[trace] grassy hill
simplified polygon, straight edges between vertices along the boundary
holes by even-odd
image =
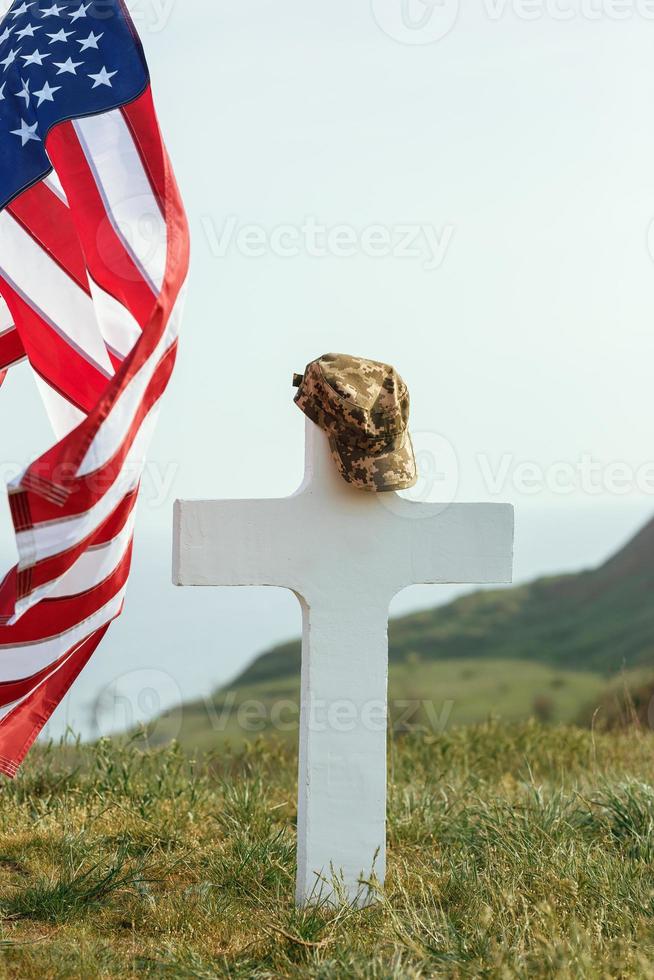
[[[508,721],[520,721],[533,716],[548,722],[568,722],[576,720],[582,707],[600,701],[606,681],[593,672],[570,671],[522,661],[471,660],[465,662],[452,660],[428,663],[392,664],[389,675],[390,709],[394,730],[399,733],[413,731],[442,732],[458,725],[472,724],[493,715]],[[277,679],[237,684],[217,693],[207,700],[184,705],[154,722],[149,731],[150,744],[161,744],[175,737],[188,749],[214,750],[227,741],[236,744],[272,732],[295,741],[299,717],[299,676],[293,675]]]
[[[389,634],[391,711],[396,725],[426,727],[432,730],[481,720],[494,713],[512,721],[534,716],[546,721],[573,721],[598,702],[607,679],[625,668],[639,673],[654,665],[654,520],[602,567],[576,574],[541,579],[517,588],[476,592],[443,607],[416,613],[392,621]],[[227,737],[241,739],[271,728],[281,732],[295,732],[299,691],[300,643],[295,640],[264,653],[232,684],[207,701],[184,706],[184,710],[159,720],[154,737],[163,739],[178,735],[188,746],[208,748]]]
[[[654,519],[628,545],[599,568],[581,573],[541,579],[521,587],[473,593],[446,606],[409,615],[391,622],[389,636],[391,663],[405,662],[412,654],[429,661],[456,658],[522,659],[579,670],[611,674],[626,664],[628,668],[654,664]],[[300,660],[300,642],[292,642],[262,655],[239,677],[238,684],[266,681],[298,673]]]
[[[388,878],[377,907],[359,911],[346,908],[297,910],[293,907],[297,762],[294,747],[272,739],[238,752],[223,751],[196,764],[174,747],[148,754],[107,742],[72,752],[35,750],[18,780],[4,785],[0,822],[0,976],[30,980],[77,978],[298,978],[341,980],[439,977],[457,980],[474,977],[587,978],[654,976],[654,910],[652,884],[654,805],[653,778],[654,735],[604,735],[532,723],[508,728],[494,723],[433,737],[402,736],[391,740],[388,821]]]

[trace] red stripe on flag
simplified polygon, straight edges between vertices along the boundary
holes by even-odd
[[[131,541],[115,570],[99,585],[75,596],[55,599],[45,599],[27,611],[16,624],[9,626],[0,626],[0,663],[3,648],[24,644],[32,644],[56,637],[74,628],[80,622],[80,612],[85,619],[98,611],[117,595],[126,583],[130,567],[132,554],[132,543]]]
[[[42,181],[24,193],[6,209],[17,220],[27,233],[31,235],[61,268],[88,294],[89,288],[84,258],[69,209]]]
[[[6,624],[14,614],[15,600],[17,590],[18,576],[18,570],[15,566],[7,574],[0,585],[0,626]]]
[[[15,323],[25,352],[35,370],[54,388],[86,414],[96,405],[107,387],[109,380],[107,376],[68,343],[63,335],[59,333],[45,320],[0,276],[0,292],[10,310]]]
[[[25,351],[19,334],[15,327],[14,327],[0,334],[0,370],[5,370],[26,357]]]
[[[136,100],[130,104],[122,107],[122,113],[127,123],[137,148],[145,171],[148,175],[153,192],[160,205],[162,214],[166,214],[166,203],[169,197],[169,190],[167,186],[167,177],[171,173],[171,169],[157,119],[153,103],[151,90],[149,88]]]
[[[61,178],[75,223],[90,275],[100,287],[128,308],[142,328],[151,316],[153,303],[152,291],[113,227],[95,179],[72,123],[65,123],[53,130],[47,138],[48,153]]]
[[[18,769],[34,742],[54,711],[88,662],[106,633],[109,623],[96,631],[84,641],[71,649],[67,658],[63,658],[63,665],[53,672],[26,698],[11,711],[0,723],[0,771],[12,779],[16,776]]]
[[[151,316],[142,335],[94,409],[78,429],[39,460],[39,471],[34,482],[42,497],[62,505],[74,486],[74,471],[80,465],[94,436],[102,425],[114,404],[131,380],[157,347],[187,274],[190,248],[187,222],[176,182],[166,156],[166,222],[168,237],[168,254],[166,274],[161,293],[152,309]]]
[[[83,477],[78,477],[70,481],[66,491],[66,504],[65,519],[84,514],[100,501],[113,486],[121,473],[126,459],[144,420],[160,399],[165,390],[173,370],[177,348],[175,343],[163,357],[134,416],[126,436],[119,449],[106,465]],[[25,473],[21,482],[21,490],[12,492],[12,499],[20,492],[25,493],[31,527],[62,519],[58,498],[51,501],[32,489],[40,486],[43,480],[42,473],[50,470],[37,462]],[[67,465],[63,463],[60,474],[62,481],[70,474]]]
[[[74,548],[38,562],[34,565],[18,570],[17,594],[19,599],[23,599],[39,588],[51,582],[57,581],[71,569],[82,555],[92,548],[107,544],[120,534],[127,522],[136,503],[139,490],[134,490],[123,498],[109,518],[99,529],[86,537]],[[0,625],[3,618],[0,614]]]

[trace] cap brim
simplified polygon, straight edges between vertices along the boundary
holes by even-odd
[[[332,454],[341,475],[346,482],[359,489],[376,492],[387,492],[408,489],[416,484],[418,477],[415,456],[410,435],[407,431],[402,444],[398,447],[378,454],[374,454],[339,443],[335,438],[330,439],[330,443]]]

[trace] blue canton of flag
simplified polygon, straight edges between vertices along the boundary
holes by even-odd
[[[149,84],[148,72],[141,45],[126,14],[122,0],[92,0],[86,3],[79,0],[16,0],[0,24],[0,210],[20,193],[47,175],[52,169],[45,147],[47,133],[58,123],[111,110],[135,100]]]

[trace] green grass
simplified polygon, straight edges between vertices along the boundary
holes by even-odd
[[[95,747],[34,752],[18,781],[3,784],[0,812],[0,976],[22,978],[96,977],[293,978],[562,977],[654,977],[654,736],[641,730],[609,735],[556,726],[490,723],[438,733],[395,736],[390,741],[389,874],[377,907],[358,911],[346,907],[295,910],[292,899],[295,868],[295,753],[289,741],[268,740],[192,762],[177,746],[142,754],[133,746],[103,743]]]
[[[391,663],[389,681],[391,712],[395,729],[399,732],[414,729],[437,733],[459,725],[480,723],[492,715],[507,721],[526,720],[535,715],[542,720],[556,723],[577,721],[582,706],[594,706],[605,689],[605,680],[597,673],[565,670],[538,663],[479,659],[424,661],[415,655],[406,662]],[[299,714],[299,677],[284,677],[237,684],[203,701],[188,704],[157,720],[151,727],[151,740],[160,744],[176,737],[187,749],[205,751],[218,748],[227,742],[239,743],[271,731],[295,741]]]

